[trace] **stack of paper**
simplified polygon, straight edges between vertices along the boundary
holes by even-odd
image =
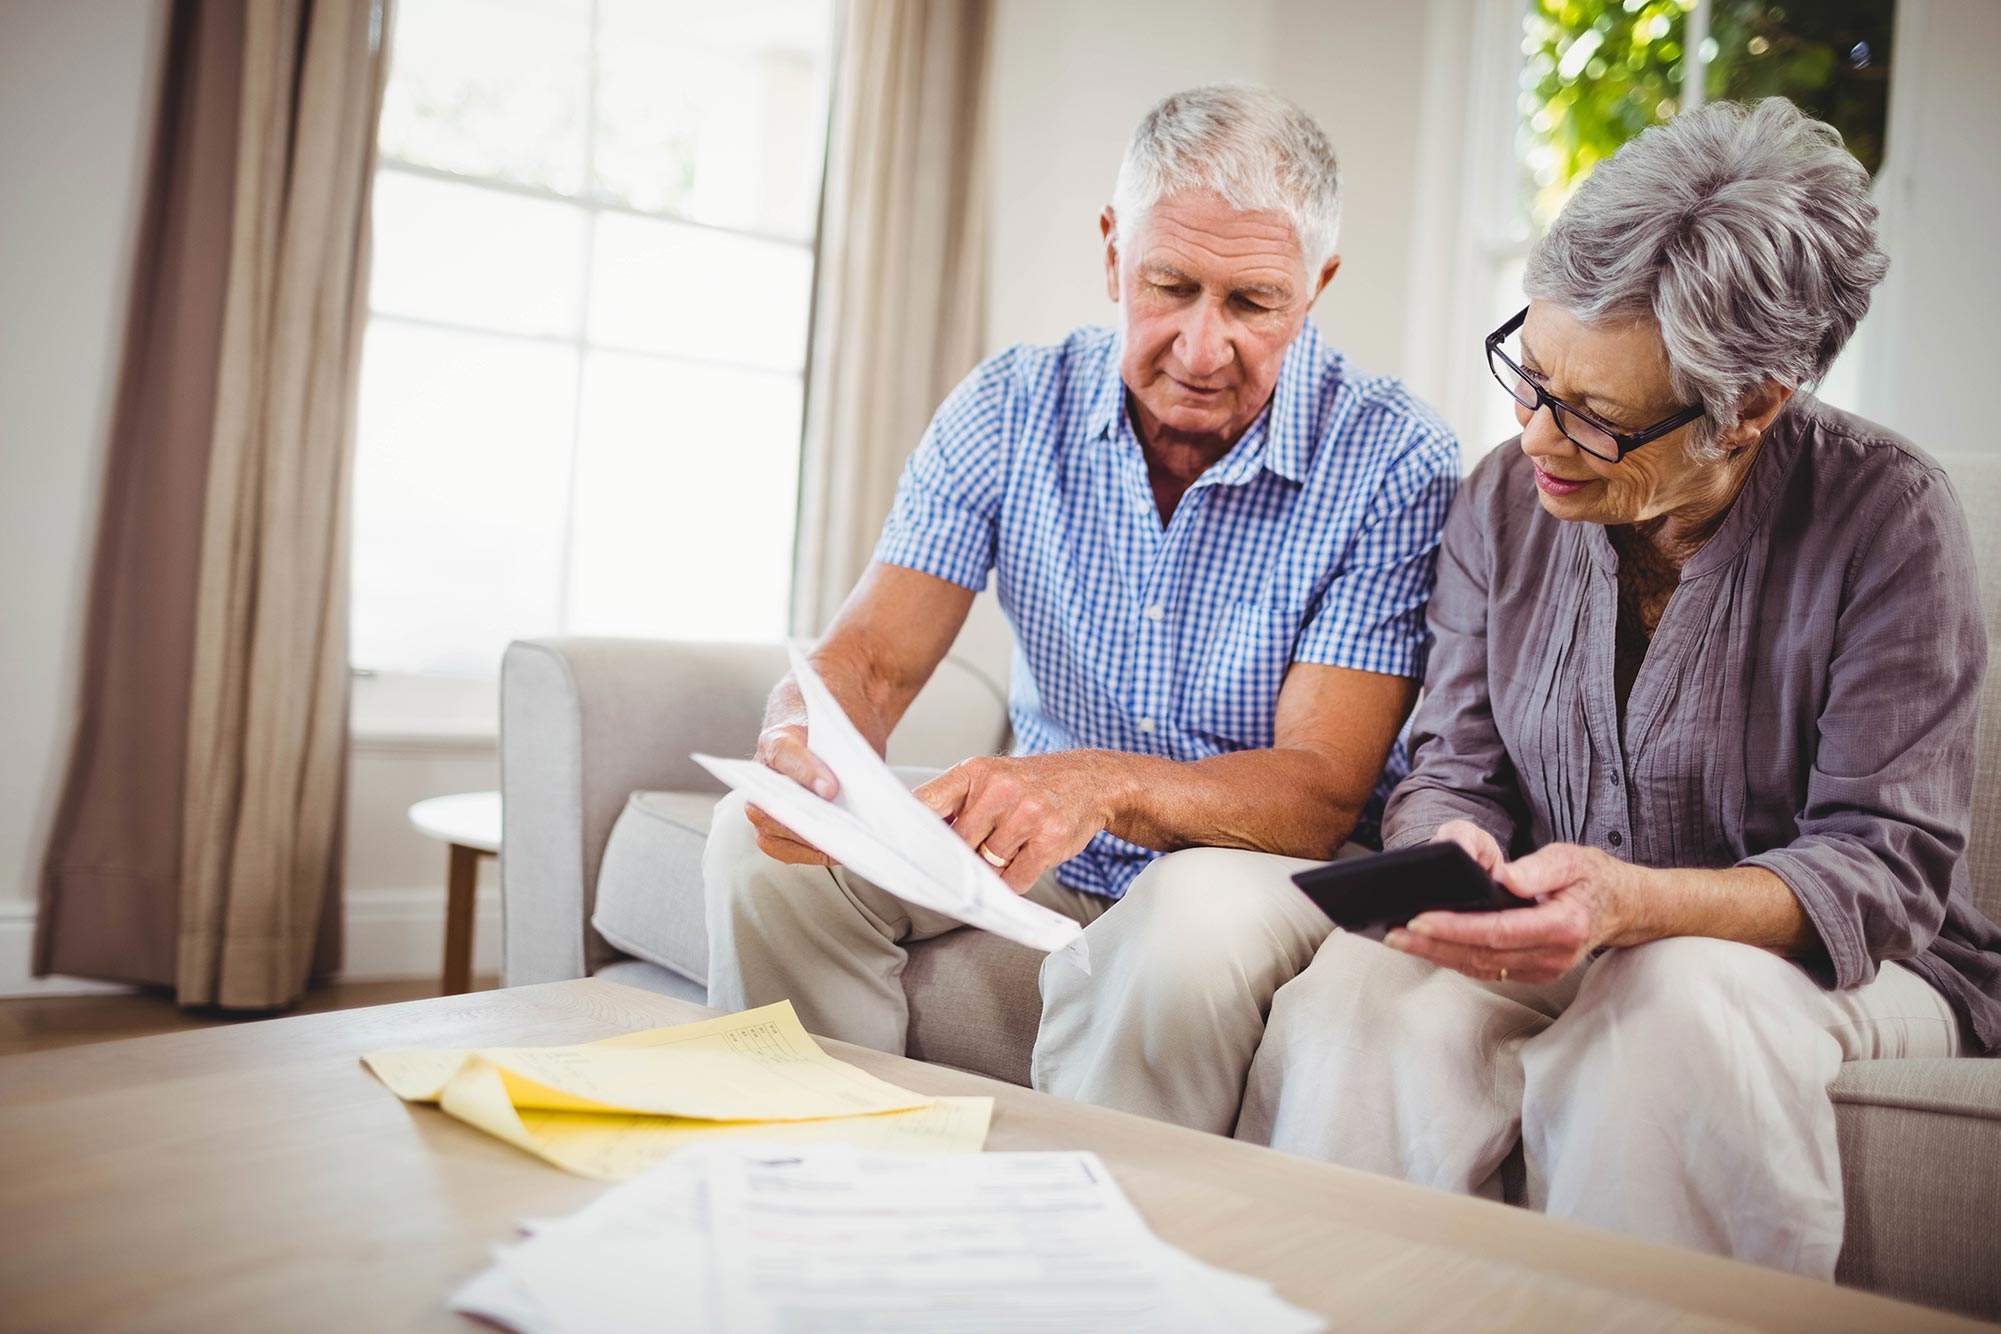
[[[449,1051],[403,1050],[371,1053],[362,1059],[381,1080],[406,1101],[438,1103],[444,1111],[567,1170],[605,1180],[628,1178],[692,1143],[745,1136],[782,1139],[790,1143],[837,1140],[873,1149],[975,1152],[983,1145],[991,1115],[991,1098],[931,1098],[894,1086],[825,1053],[802,1028],[789,1001],[704,1022],[640,1032],[577,1046]]]
[[[1061,951],[1088,972],[1080,924],[1016,894],[974,850],[908,790],[855,727],[796,647],[790,649],[793,674],[807,706],[808,748],[832,770],[841,788],[829,801],[775,771],[751,761],[696,754],[691,757],[815,847],[898,898],[1045,952]]]
[[[496,1249],[494,1265],[455,1294],[452,1308],[528,1333],[719,1330],[737,1334],[776,1334],[780,1331],[951,1331],[1049,1334],[1053,1331],[1234,1331],[1303,1334],[1325,1328],[1323,1320],[1284,1302],[1265,1283],[1210,1267],[1152,1235],[1094,1154],[1026,1153],[973,1155],[871,1154],[831,1145],[787,1153],[759,1144],[724,1144],[685,1154],[615,1188],[569,1219],[526,1225],[528,1240]]]

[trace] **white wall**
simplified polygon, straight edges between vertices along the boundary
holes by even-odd
[[[1420,74],[1428,21],[1424,4],[1330,3],[1325,0],[1274,0],[1265,82],[1313,116],[1330,138],[1343,172],[1344,214],[1339,248],[1343,265],[1314,310],[1321,330],[1366,372],[1403,375],[1416,220],[1414,187],[1424,81]]]
[[[1410,278],[1414,172],[1427,15],[1423,4],[1386,5],[1364,0],[1258,0],[1228,5],[1170,0],[1101,0],[1088,6],[1047,0],[1002,0],[997,15],[990,125],[994,199],[987,344],[992,351],[1016,342],[1052,342],[1079,324],[1111,322],[1113,311],[1104,293],[1097,217],[1109,200],[1121,152],[1137,120],[1151,104],[1172,91],[1206,82],[1240,80],[1262,83],[1292,98],[1317,119],[1334,144],[1344,172],[1343,267],[1314,313],[1321,327],[1368,371],[1400,373],[1404,357],[1406,289]]]
[[[990,351],[1018,342],[1053,343],[1078,325],[1111,322],[1114,311],[1105,293],[1098,219],[1110,197],[1122,151],[1138,119],[1151,104],[1174,90],[1217,80],[1261,80],[1266,67],[1271,6],[1268,0],[1222,5],[1191,0],[1001,0],[997,10],[989,119],[993,209],[988,325]]]
[[[21,935],[21,904],[35,897],[41,850],[58,791],[72,729],[86,589],[150,136],[166,6],[156,0],[0,1],[0,910],[0,935]]]

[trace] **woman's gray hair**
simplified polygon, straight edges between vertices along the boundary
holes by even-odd
[[[1689,110],[1632,140],[1585,181],[1529,256],[1524,284],[1528,297],[1556,304],[1587,324],[1645,318],[1659,327],[1674,392],[1685,402],[1701,401],[1709,412],[1691,436],[1691,451],[1714,458],[1718,431],[1734,423],[1746,395],[1769,378],[1792,389],[1816,382],[1828,371],[1863,315],[1888,263],[1877,242],[1868,173],[1845,149],[1838,131],[1774,96],[1752,103],[1720,102]]]
[[[1316,122],[1292,102],[1268,90],[1248,85],[1207,85],[1168,96],[1147,112],[1128,145],[1119,170],[1113,198],[1119,248],[1126,253],[1140,225],[1160,200],[1185,191],[1207,191],[1239,210],[1277,212],[1291,220],[1310,279],[1335,253],[1340,211],[1340,176],[1334,152]]]

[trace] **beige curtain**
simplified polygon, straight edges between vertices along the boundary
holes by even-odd
[[[338,886],[346,688],[346,514],[354,396],[366,299],[369,191],[386,58],[387,0],[180,0],[175,10],[166,85],[94,584],[81,728],[50,853],[37,941],[37,969],[173,985],[181,1002],[253,1009],[287,1006],[338,959]],[[149,517],[148,483],[165,487],[170,513]],[[143,819],[132,823],[121,803],[137,796]]]
[[[943,396],[977,363],[983,337],[988,208],[983,119],[992,20],[989,0],[853,0],[848,10],[830,132],[804,442],[792,620],[794,633],[818,634],[864,569],[891,503],[899,470]]]

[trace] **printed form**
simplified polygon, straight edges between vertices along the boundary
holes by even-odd
[[[1252,1334],[1313,1334],[1326,1322],[1281,1300],[1267,1283],[1208,1265],[1154,1237],[1095,1154],[1072,1152],[946,1156],[866,1153],[832,1145],[785,1153],[775,1146],[719,1145],[685,1155],[610,1191],[569,1219],[531,1224],[527,1241],[498,1248],[494,1266],[460,1289],[452,1306],[526,1333],[718,1330],[738,1334],[1051,1334],[1055,1331],[1143,1331],[1178,1334],[1227,1329]]]

